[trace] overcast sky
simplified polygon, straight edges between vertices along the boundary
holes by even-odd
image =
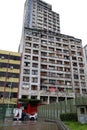
[[[60,14],[60,21],[61,33],[68,35],[70,35],[80,39],[82,39],[82,44],[84,47],[87,43],[87,0],[43,0],[46,2],[52,5],[52,10]],[[4,50],[13,51],[18,51],[18,47],[20,42],[22,30],[23,16],[24,4],[25,0],[0,0],[0,49]]]

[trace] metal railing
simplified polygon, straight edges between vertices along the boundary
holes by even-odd
[[[60,114],[67,113],[77,113],[77,109],[76,105],[87,105],[87,96],[83,97],[78,97],[74,99],[71,99],[67,100],[67,103],[64,99],[64,101],[57,102],[59,103],[54,103],[45,105],[41,105],[38,109],[38,114],[39,118],[50,119],[54,120],[59,119],[60,119]]]
[[[13,115],[13,113],[14,105],[12,105],[10,104],[8,109],[8,104],[0,104],[0,120],[4,120],[6,118],[14,116]]]

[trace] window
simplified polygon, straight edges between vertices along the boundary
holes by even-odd
[[[31,40],[33,39],[31,37],[27,36],[26,35],[26,40],[32,41]]]
[[[23,83],[22,88],[25,89],[29,89],[29,84],[25,83]]]
[[[36,70],[32,70],[32,75],[38,75],[38,71]]]
[[[32,66],[33,67],[37,68],[38,66],[38,64],[37,63],[33,63]]]
[[[31,47],[31,43],[26,42],[25,45],[25,46],[30,47]]]
[[[76,57],[74,56],[72,56],[72,60],[76,60]]]
[[[31,66],[30,65],[30,63],[28,62],[24,62],[24,66],[27,67]]]
[[[23,81],[28,82],[29,82],[29,77],[27,77],[23,76]]]
[[[73,63],[73,66],[77,66],[77,63]]]
[[[30,60],[31,57],[29,55],[25,55],[24,58],[25,59]]]
[[[32,82],[37,83],[38,82],[38,78],[34,77],[32,78]]]
[[[38,57],[34,56],[31,58],[35,61],[38,61]]]
[[[85,114],[85,109],[84,108],[80,108],[80,110],[81,114]]]
[[[31,50],[30,49],[26,49],[25,47],[25,53],[31,53]]]
[[[34,85],[32,85],[31,88],[31,90],[37,90],[38,86]]]
[[[30,70],[28,69],[24,69],[23,72],[25,74],[30,74]]]
[[[38,50],[33,50],[33,54],[38,54],[39,53]]]
[[[51,79],[49,80],[49,84],[51,84],[55,85],[56,81]]]
[[[78,79],[78,75],[74,75],[74,79]]]

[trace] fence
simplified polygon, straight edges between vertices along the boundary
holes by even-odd
[[[77,111],[76,105],[87,104],[87,97],[77,97],[79,98],[71,99],[67,100],[67,102],[65,101],[61,101],[57,103],[54,103],[46,105],[42,105],[38,108],[38,112],[39,118],[48,119],[54,119],[52,120],[56,119],[60,119],[60,114],[65,113],[76,113]]]
[[[14,105],[9,105],[9,108],[8,105],[4,104],[0,104],[0,120],[3,120],[7,117],[11,117],[13,115],[13,111]]]

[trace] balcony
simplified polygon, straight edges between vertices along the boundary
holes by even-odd
[[[84,64],[83,63],[79,63],[79,67],[84,67]]]
[[[55,64],[55,60],[49,60],[49,63]]]
[[[10,101],[8,101],[9,99],[8,98],[4,98],[4,103],[6,104],[10,103],[8,104],[16,104],[17,102],[17,98],[11,98]]]
[[[71,45],[71,49],[75,49],[75,46]]]
[[[31,47],[31,43],[26,42],[25,45],[25,47]]]
[[[33,50],[33,54],[38,55],[39,53],[39,51],[35,50]]]
[[[64,65],[66,66],[70,66],[70,62],[66,61],[64,61]]]
[[[61,38],[56,38],[56,41],[59,41],[57,42],[61,41]]]
[[[68,43],[70,42],[66,39],[62,39],[62,40],[64,43]]]
[[[47,50],[47,47],[45,47],[41,46],[41,50]]]
[[[85,76],[80,76],[80,80],[84,80],[85,82]]]
[[[51,92],[43,90],[43,91],[40,92],[40,95],[44,95],[43,96],[45,95],[50,96],[57,96],[56,92]]]
[[[29,49],[25,49],[25,53],[31,53],[31,50]]]
[[[39,45],[35,44],[33,44],[33,48],[38,48],[39,50]]]
[[[47,64],[47,59],[41,59],[41,62],[46,62]]]
[[[39,42],[39,38],[33,38],[33,42]]]
[[[65,49],[69,49],[69,46],[64,44],[63,45],[64,50]]]
[[[60,59],[62,59],[62,55],[60,54],[56,54],[56,58],[57,57]]]
[[[75,98],[75,93],[67,93],[66,95],[67,97],[71,97]]]
[[[41,40],[41,44],[47,44],[47,41],[43,40]]]
[[[33,58],[31,58],[35,61],[38,61],[38,57],[33,56]]]
[[[28,36],[26,36],[25,40],[32,41],[32,38]]]
[[[69,50],[63,50],[63,53],[68,54],[69,54]]]
[[[47,39],[47,36],[45,35],[41,35],[41,38],[46,39]]]

